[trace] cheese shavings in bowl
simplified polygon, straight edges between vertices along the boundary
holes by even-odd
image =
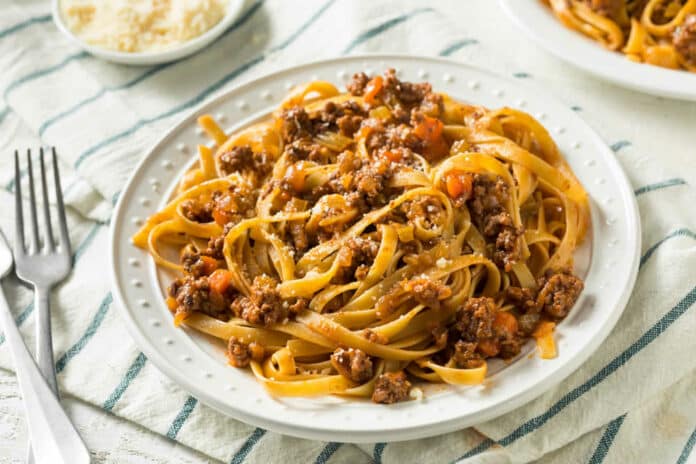
[[[226,13],[227,1],[221,0],[61,0],[60,11],[65,24],[76,37],[91,45],[118,52],[137,53],[156,52],[171,49],[203,34],[221,21]]]

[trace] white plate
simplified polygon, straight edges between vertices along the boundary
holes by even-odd
[[[238,16],[244,4],[244,0],[229,0],[225,16],[213,27],[199,36],[163,51],[134,53],[120,52],[88,44],[76,36],[67,26],[63,20],[59,5],[61,0],[52,0],[52,16],[57,27],[67,38],[89,53],[99,58],[112,62],[131,65],[154,65],[174,61],[195,53],[209,44],[222,35]]]
[[[600,44],[577,31],[566,28],[540,0],[499,0],[500,5],[510,18],[530,37],[540,45],[559,58],[589,73],[622,86],[658,96],[696,101],[696,73],[674,70],[630,61],[621,53],[605,49]]]
[[[351,442],[390,441],[412,439],[444,433],[493,418],[527,402],[569,375],[600,345],[622,313],[637,275],[640,245],[640,226],[633,191],[612,153],[593,130],[572,111],[549,97],[548,93],[469,66],[442,59],[401,56],[366,56],[335,59],[301,66],[266,76],[235,88],[192,113],[169,132],[146,154],[122,193],[112,222],[112,266],[114,295],[132,336],[149,359],[183,388],[213,408],[245,422],[279,432],[307,438]],[[193,160],[196,145],[207,139],[196,127],[195,117],[208,112],[214,115],[232,131],[271,111],[294,84],[320,79],[344,84],[355,71],[380,72],[388,67],[395,67],[402,79],[413,81],[429,80],[435,88],[459,99],[492,107],[511,105],[529,112],[547,126],[592,198],[592,231],[578,255],[578,265],[587,287],[569,316],[557,329],[559,356],[552,360],[542,360],[537,356],[523,356],[509,366],[492,366],[493,373],[481,387],[433,386],[425,391],[425,399],[388,406],[357,400],[345,400],[332,397],[312,398],[272,398],[248,371],[229,367],[220,344],[192,331],[176,329],[164,301],[156,267],[147,253],[131,244],[130,239],[145,218],[157,211],[166,201],[180,175]]]

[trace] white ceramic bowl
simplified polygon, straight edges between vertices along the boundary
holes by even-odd
[[[203,34],[183,43],[174,46],[170,49],[154,52],[142,52],[136,53],[120,52],[89,44],[80,39],[69,29],[62,16],[60,8],[60,0],[52,0],[52,13],[54,21],[58,28],[66,37],[89,53],[104,60],[123,64],[144,66],[164,63],[181,59],[198,51],[217,39],[234,21],[240,13],[244,4],[244,0],[229,0],[225,16],[214,26]]]
[[[669,69],[630,61],[623,54],[605,49],[600,44],[577,31],[566,28],[540,0],[499,0],[501,7],[522,31],[542,47],[559,58],[589,73],[606,80],[631,89],[663,97],[696,101],[696,73]]]
[[[239,85],[195,110],[169,131],[148,151],[123,190],[112,221],[111,250],[114,300],[130,333],[151,362],[200,401],[239,420],[275,431],[305,438],[350,442],[367,442],[405,440],[441,434],[491,419],[531,400],[569,375],[600,346],[624,309],[637,275],[640,246],[640,224],[633,190],[611,150],[576,113],[540,89],[453,61],[411,56],[378,55],[348,57],[297,66]],[[195,146],[208,140],[197,128],[196,116],[206,113],[214,114],[229,134],[269,114],[293,85],[320,78],[344,86],[354,71],[378,72],[394,66],[402,79],[412,81],[429,80],[436,91],[443,91],[460,100],[495,107],[510,105],[526,110],[553,131],[554,139],[592,199],[592,226],[590,234],[576,254],[576,271],[585,278],[585,290],[571,313],[556,329],[559,357],[547,361],[533,355],[533,343],[515,363],[491,363],[485,384],[476,387],[424,386],[425,399],[386,406],[367,401],[329,397],[307,398],[278,398],[270,396],[249,371],[228,366],[223,345],[197,332],[173,327],[171,314],[164,304],[163,288],[169,283],[164,273],[158,272],[149,254],[129,241],[145,220],[164,205],[181,175],[195,159]]]

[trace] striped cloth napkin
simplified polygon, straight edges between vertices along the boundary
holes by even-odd
[[[60,147],[76,267],[69,279],[53,293],[54,338],[58,379],[62,392],[203,453],[212,460],[235,463],[300,462],[332,463],[485,462],[685,463],[696,441],[696,284],[696,219],[694,129],[696,122],[696,104],[661,99],[634,93],[584,75],[538,50],[513,27],[492,0],[444,1],[439,2],[318,0],[295,2],[252,0],[223,37],[204,52],[173,64],[144,68],[124,67],[95,60],[63,38],[50,19],[48,2],[36,0],[5,0],[0,18],[0,149],[0,226],[7,234],[13,231],[11,157],[7,156],[20,140]],[[148,145],[192,109],[238,83],[295,63],[359,52],[396,52],[446,56],[485,67],[507,76],[532,81],[555,94],[599,131],[621,162],[635,188],[643,225],[641,269],[633,296],[617,326],[598,351],[575,373],[531,403],[499,418],[465,430],[423,440],[355,445],[294,439],[237,422],[206,407],[162,375],[135,346],[121,322],[113,303],[108,281],[108,228],[112,207],[127,178]],[[27,343],[33,343],[31,293],[10,278],[2,284]],[[12,369],[11,358],[0,337],[0,368]]]

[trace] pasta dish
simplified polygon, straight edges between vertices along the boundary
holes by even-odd
[[[629,60],[674,69],[684,69],[696,73],[696,0],[541,0],[550,5],[555,14],[566,27],[576,30],[599,42],[608,49],[623,52]]]
[[[432,90],[431,84],[401,82],[392,69],[379,76],[355,75],[343,93],[330,83],[318,80],[295,88],[269,118],[229,135],[207,114],[197,120],[214,143],[199,146],[199,160],[181,179],[171,202],[148,219],[132,241],[150,253],[158,266],[176,275],[165,300],[175,322],[224,340],[230,365],[249,369],[273,396],[334,395],[372,398],[376,403],[391,403],[419,397],[418,381],[474,386],[485,380],[489,358],[513,359],[529,339],[535,339],[543,358],[555,357],[554,326],[568,314],[583,289],[583,281],[573,273],[573,253],[589,227],[588,196],[542,125],[526,113],[510,108],[492,110],[456,101]]]

